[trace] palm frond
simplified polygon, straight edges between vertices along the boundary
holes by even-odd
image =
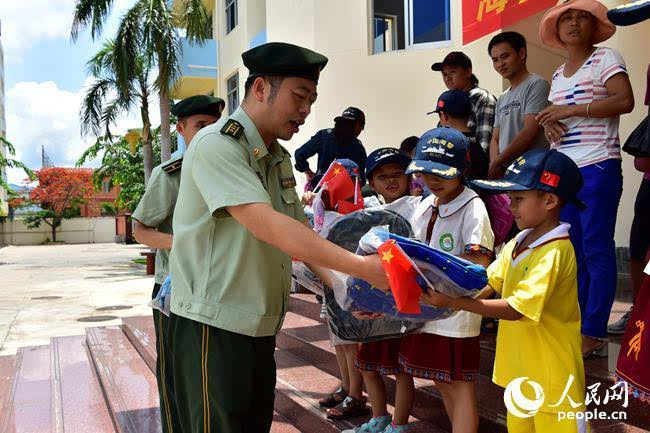
[[[105,151],[110,145],[110,141],[103,137],[98,137],[94,144],[87,148],[80,157],[77,161],[75,165],[78,167],[82,166],[83,164],[96,158],[100,152]]]
[[[0,143],[3,143],[6,147],[8,154],[13,155],[15,155],[15,149],[11,142],[10,142],[2,136],[0,134]],[[0,155],[1,156],[2,156],[1,152]]]
[[[105,135],[110,139],[112,135],[109,128],[118,120],[119,116],[130,111],[136,100],[135,95],[128,91],[127,92],[121,93],[114,99],[107,104],[102,113],[102,123],[105,129]]]
[[[114,67],[114,62],[113,55],[115,42],[112,38],[104,42],[100,50],[86,63],[87,69],[89,74],[95,77],[99,77],[101,75],[112,74]]]
[[[73,41],[77,40],[80,32],[90,25],[91,29],[91,37],[94,40],[101,34],[104,22],[110,13],[114,0],[77,0],[75,5],[72,25],[71,30],[71,37]]]
[[[98,79],[91,85],[83,99],[80,111],[81,120],[80,124],[82,136],[86,136],[92,133],[95,136],[99,135],[102,127],[102,114],[104,110],[104,101],[108,94],[112,90],[117,90],[117,83],[111,78],[104,77]]]
[[[32,170],[26,165],[20,161],[12,158],[5,158],[0,152],[0,168],[18,168],[23,170],[30,179],[34,179],[35,176]]]
[[[180,75],[180,58],[182,51],[180,44],[180,38],[170,9],[167,5],[165,1],[157,0],[150,0],[148,8],[144,11],[143,20],[143,37],[144,44],[152,48],[158,70],[158,76],[155,83],[157,89],[168,89],[171,83],[175,82]]]
[[[184,7],[180,9],[181,11],[180,15],[176,18],[182,28],[186,29],[186,37],[190,44],[200,44],[209,39],[212,33],[212,21],[211,16],[206,9],[202,0],[185,0]]]
[[[128,88],[134,71],[137,66],[137,60],[143,53],[143,47],[147,45],[143,42],[143,26],[141,21],[144,8],[143,4],[138,2],[122,17],[115,40],[113,55],[115,77],[119,87],[122,89]]]

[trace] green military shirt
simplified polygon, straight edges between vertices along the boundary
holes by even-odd
[[[277,211],[301,221],[306,219],[296,191],[290,154],[275,141],[267,149],[256,127],[241,106],[229,119],[225,118],[200,130],[184,157],[178,201],[174,213],[174,242],[170,261],[172,282],[171,310],[174,314],[226,330],[250,336],[274,336],[280,328],[288,302],[291,272],[291,257],[268,244],[258,240],[226,211],[226,207],[252,203],[268,203]],[[243,133],[237,138],[221,132],[230,119],[236,120],[243,128]]]
[[[180,180],[180,170],[172,173],[168,173],[163,170],[160,165],[153,169],[145,192],[132,216],[136,220],[149,227],[155,228],[159,231],[168,234],[173,234],[172,225],[174,208],[178,195]],[[169,250],[163,249],[158,249],[156,253],[155,264],[155,283],[162,284],[169,273]]]

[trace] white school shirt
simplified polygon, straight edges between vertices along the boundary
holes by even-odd
[[[604,83],[611,77],[620,73],[628,74],[625,63],[619,52],[610,48],[601,47],[596,49],[575,74],[568,78],[564,76],[564,64],[557,69],[553,76],[549,100],[555,105],[570,105],[591,103],[609,97]],[[570,157],[580,168],[609,159],[621,159],[619,132],[619,116],[607,118],[571,117],[561,121],[567,128],[567,132],[562,137],[560,142],[550,146]]]
[[[438,207],[438,216],[434,224],[429,246],[457,256],[463,255],[467,246],[478,245],[492,251],[494,247],[494,237],[486,207],[478,195],[466,186],[462,193],[452,201]],[[420,331],[448,337],[460,338],[480,336],[481,316],[477,314],[464,311],[460,311],[446,319],[427,322]],[[426,234],[436,196],[431,195],[417,204],[411,219],[411,223],[416,239],[426,243]]]

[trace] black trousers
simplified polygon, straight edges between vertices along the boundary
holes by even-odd
[[[173,370],[170,346],[168,342],[168,334],[169,318],[158,310],[153,308],[153,315],[156,338],[156,350],[157,354],[156,367],[156,376],[158,385],[160,405],[162,433],[182,433],[182,429],[180,424],[176,407],[173,380]],[[156,283],[153,290],[152,299],[156,297],[160,289],[161,285]]]
[[[172,314],[169,320],[169,345],[172,349],[173,377],[178,418],[184,433],[269,433],[272,423],[276,380],[275,349],[275,337],[251,337],[227,331]]]

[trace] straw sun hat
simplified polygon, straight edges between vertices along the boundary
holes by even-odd
[[[557,28],[558,20],[563,13],[571,9],[582,10],[588,12],[596,18],[596,28],[593,37],[592,43],[596,44],[604,41],[610,38],[615,32],[616,28],[609,20],[607,16],[608,9],[601,3],[595,0],[564,0],[547,11],[543,17],[540,26],[540,35],[541,39],[544,44],[552,47],[564,49],[565,45],[560,39]]]

